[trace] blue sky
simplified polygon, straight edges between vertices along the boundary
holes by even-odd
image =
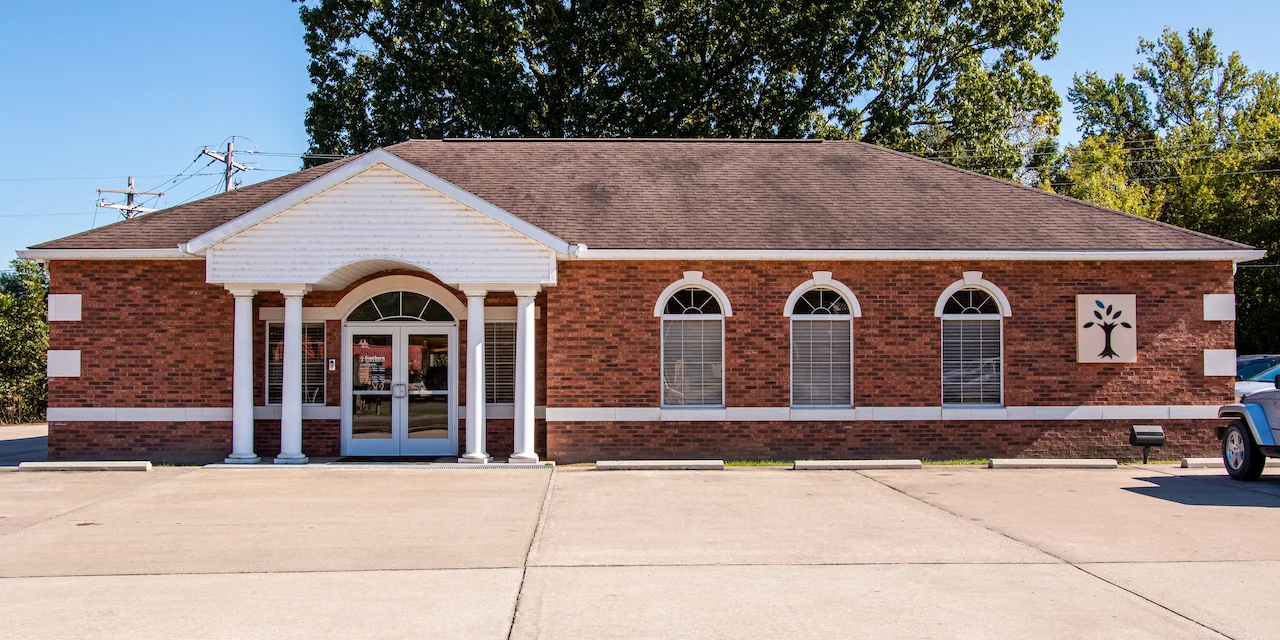
[[[296,4],[283,0],[223,0],[208,2],[71,0],[15,3],[0,24],[0,79],[0,135],[7,147],[0,157],[0,251],[6,263],[17,249],[116,220],[109,210],[95,210],[96,188],[124,188],[126,175],[136,175],[138,188],[167,190],[161,206],[171,206],[201,193],[215,193],[219,175],[197,175],[174,187],[164,181],[189,167],[203,145],[221,146],[229,135],[239,136],[236,148],[301,154],[308,146],[302,120],[310,87]],[[1259,0],[1066,0],[1058,57],[1038,65],[1064,94],[1073,73],[1090,68],[1108,74],[1131,71],[1137,37],[1155,38],[1166,24],[1177,29],[1213,27],[1220,48],[1240,51],[1250,67],[1280,72],[1280,50],[1275,43],[1274,26],[1280,18],[1280,4]],[[261,170],[241,175],[248,184],[298,168],[298,158],[248,155],[237,159],[257,163]],[[1076,140],[1074,119],[1067,108],[1063,125],[1064,142]]]

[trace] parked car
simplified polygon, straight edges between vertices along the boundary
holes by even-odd
[[[1256,480],[1262,472],[1267,457],[1280,457],[1280,447],[1276,446],[1280,438],[1280,387],[1273,376],[1270,387],[1248,393],[1236,404],[1221,407],[1218,413],[1220,417],[1232,419],[1229,425],[1218,429],[1218,434],[1221,439],[1224,464],[1231,478],[1249,481]]]
[[[1245,396],[1254,392],[1275,388],[1277,376],[1280,376],[1280,363],[1269,368],[1260,371],[1248,378],[1239,378],[1235,384],[1235,395],[1238,403]]]
[[[1237,357],[1237,380],[1247,380],[1268,369],[1280,364],[1280,355],[1274,354],[1261,354],[1257,355],[1246,355]]]

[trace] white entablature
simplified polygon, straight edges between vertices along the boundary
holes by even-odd
[[[568,243],[386,151],[378,149],[192,240],[184,248],[186,252],[205,255],[207,282],[227,285],[259,283],[295,284],[317,289],[340,289],[363,276],[386,269],[415,268],[426,270],[451,286],[482,283],[544,285],[555,284],[557,255],[571,252]]]

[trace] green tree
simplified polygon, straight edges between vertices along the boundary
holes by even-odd
[[[22,260],[16,260],[11,263],[13,271],[0,273],[0,423],[43,421],[47,404],[46,355],[48,347],[48,328],[46,318],[48,278],[39,264]]]
[[[1276,259],[1280,237],[1280,75],[1248,69],[1238,53],[1224,55],[1214,43],[1212,30],[1190,30],[1184,35],[1167,28],[1156,41],[1140,40],[1136,51],[1143,57],[1128,80],[1121,76],[1105,81],[1092,71],[1077,75],[1068,96],[1085,135],[1080,144],[1069,148],[1052,184],[1062,193],[1190,229],[1250,244],[1270,252],[1262,264],[1243,264],[1235,277],[1238,304],[1237,345],[1242,352],[1280,352],[1280,265]]]
[[[1062,13],[1061,0],[855,0],[830,4],[783,0],[298,0],[314,87],[306,120],[312,152],[350,154],[412,138],[487,136],[566,137],[820,137],[861,139],[919,153],[967,157],[950,159],[967,167],[1010,178],[1027,163],[1018,136],[1057,136],[1060,102],[1048,79],[1034,70],[1033,61],[1053,57]],[[974,147],[985,150],[980,155],[958,153]]]

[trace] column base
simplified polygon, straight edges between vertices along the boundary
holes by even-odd
[[[252,453],[242,453],[238,454],[234,453],[224,459],[224,464],[256,464],[260,462],[260,457]]]
[[[308,463],[308,457],[301,453],[291,454],[284,454],[282,453],[274,458],[274,464],[304,464]]]
[[[492,461],[492,457],[485,453],[467,453],[458,459],[458,463],[473,464],[485,464]]]
[[[539,462],[539,456],[535,453],[529,453],[527,454],[514,454],[508,458],[508,463],[513,464],[530,464]]]

